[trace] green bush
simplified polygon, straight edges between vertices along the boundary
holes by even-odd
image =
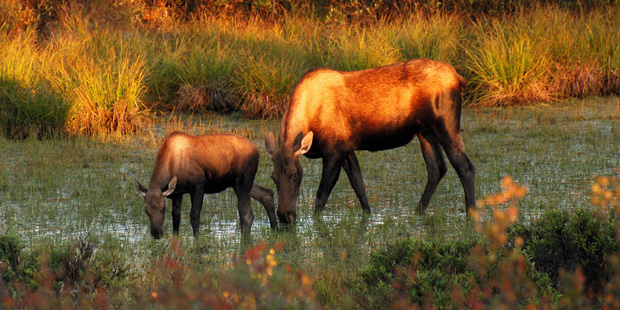
[[[424,241],[403,240],[394,243],[386,250],[371,253],[370,266],[360,271],[360,280],[352,286],[359,307],[370,309],[381,309],[401,298],[405,297],[419,306],[423,306],[427,303],[439,307],[451,304],[451,291],[454,286],[459,286],[465,290],[471,287],[469,280],[479,278],[468,266],[468,257],[476,242],[471,241],[457,241],[444,243]]]
[[[15,288],[15,284],[19,283],[27,285],[31,289],[36,288],[39,284],[35,276],[38,272],[40,266],[36,258],[37,257],[36,253],[23,253],[24,246],[16,235],[9,234],[4,235],[0,235],[0,274],[3,284],[4,289],[10,288]],[[0,295],[9,293],[0,291]]]
[[[409,306],[446,308],[457,307],[464,303],[468,308],[476,305],[522,307],[528,304],[541,306],[547,304],[569,304],[575,301],[584,306],[593,307],[600,304],[603,291],[618,272],[609,260],[620,253],[614,218],[603,217],[592,211],[580,209],[575,211],[555,210],[544,213],[541,218],[529,224],[517,224],[511,228],[508,246],[493,249],[481,241],[430,242],[409,240],[396,242],[385,250],[371,253],[370,266],[360,272],[360,280],[353,285],[353,290],[360,307],[379,310],[387,305]]]
[[[619,249],[614,219],[600,219],[594,212],[582,209],[572,212],[554,210],[544,213],[540,219],[528,225],[522,224],[515,225],[510,233],[513,238],[520,236],[524,239],[523,251],[538,271],[545,273],[558,286],[561,282],[561,269],[571,274],[581,267],[586,278],[586,286],[597,292],[601,291],[603,282],[609,280],[613,271],[607,260],[610,254],[619,254]]]

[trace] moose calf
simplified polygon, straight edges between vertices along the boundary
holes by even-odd
[[[271,228],[276,230],[277,224],[273,195],[272,191],[254,182],[259,160],[259,153],[253,143],[243,137],[225,134],[196,136],[180,132],[172,132],[166,137],[157,154],[155,165],[148,189],[134,179],[136,192],[145,199],[147,213],[150,221],[151,235],[158,240],[162,236],[165,210],[165,198],[171,198],[173,207],[172,212],[173,232],[178,235],[183,194],[189,193],[191,198],[190,218],[194,236],[198,234],[204,194],[218,193],[230,187],[234,189],[237,199],[242,234],[249,234],[254,217],[251,207],[251,198],[258,200],[264,207],[268,214]]]

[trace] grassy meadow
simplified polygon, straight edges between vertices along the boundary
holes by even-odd
[[[470,251],[479,243],[493,249],[488,223],[499,223],[498,213],[517,210],[519,225],[531,225],[553,210],[571,215],[576,210],[605,211],[598,216],[614,217],[613,212],[592,202],[596,176],[617,176],[620,159],[615,141],[620,141],[620,99],[612,97],[575,100],[552,106],[543,105],[503,108],[466,108],[462,119],[464,139],[478,170],[476,185],[481,222],[475,225],[465,214],[463,190],[452,167],[444,178],[424,215],[415,215],[414,210],[425,185],[426,171],[417,141],[401,148],[378,153],[362,152],[358,154],[373,212],[369,217],[365,217],[346,177],[342,176],[330,198],[326,211],[319,219],[311,216],[320,173],[321,161],[302,159],[304,177],[298,202],[299,223],[293,232],[271,232],[265,212],[257,202],[252,202],[256,217],[250,239],[241,238],[233,190],[206,197],[202,215],[201,234],[196,240],[191,235],[188,197],[184,202],[179,238],[172,238],[170,214],[166,217],[164,239],[155,242],[150,236],[142,198],[134,192],[132,179],[148,182],[157,147],[167,132],[178,129],[194,133],[234,132],[249,138],[259,146],[261,160],[256,182],[274,188],[270,179],[271,163],[262,144],[265,134],[278,128],[278,121],[251,121],[212,113],[167,115],[122,141],[98,141],[83,138],[0,140],[2,151],[0,218],[3,238],[0,244],[5,288],[0,289],[6,305],[37,307],[38,299],[74,307],[82,305],[128,308],[181,308],[189,305],[257,308],[376,308],[399,300],[391,297],[366,304],[360,300],[368,273],[382,251],[393,253],[392,248],[406,240],[441,246]],[[525,307],[527,301],[539,306],[558,307],[578,295],[560,288],[544,297],[543,291],[551,286],[541,278],[535,298],[517,303]],[[528,191],[520,200],[493,207],[494,194],[511,187],[502,181],[507,174]],[[18,249],[14,265],[9,259],[11,239]],[[481,264],[495,254],[491,253],[475,261]],[[431,277],[430,284],[437,275],[421,273],[418,277]],[[438,295],[436,301],[441,306],[447,296]],[[455,258],[447,263],[451,267],[459,261]],[[386,287],[374,287],[372,291],[385,291]],[[490,298],[485,302],[490,308],[494,301]],[[24,281],[22,290],[14,283]],[[507,232],[506,226],[495,233]],[[605,221],[594,216],[591,221]]]
[[[619,3],[600,1],[523,1],[502,6],[493,1],[404,1],[178,1],[32,1],[0,0],[0,295],[0,308],[238,309],[381,309],[385,308],[494,309],[620,309],[620,240],[617,228],[620,205],[620,34]],[[463,189],[451,165],[424,215],[413,212],[426,183],[426,168],[416,139],[405,147],[378,153],[358,152],[372,214],[365,217],[345,175],[340,178],[321,217],[311,216],[321,168],[320,161],[303,158],[304,177],[298,200],[298,224],[290,231],[271,232],[263,207],[253,201],[255,218],[250,238],[241,238],[233,190],[205,197],[199,238],[191,237],[188,196],[184,202],[179,237],[173,237],[170,213],[166,215],[163,240],[151,239],[143,199],[134,192],[133,179],[148,183],[157,149],[169,131],[181,130],[196,134],[235,133],[251,139],[262,154],[256,182],[273,189],[272,164],[262,143],[267,133],[277,132],[290,92],[303,73],[315,67],[357,70],[423,57],[451,63],[468,82],[461,126],[466,147],[476,167],[477,212],[465,215]]]

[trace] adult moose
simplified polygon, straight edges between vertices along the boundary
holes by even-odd
[[[151,235],[158,240],[164,232],[162,228],[165,212],[165,198],[171,198],[173,207],[172,212],[173,232],[178,235],[183,194],[189,193],[191,198],[190,220],[194,236],[198,234],[204,194],[218,193],[232,186],[237,197],[237,206],[240,218],[241,231],[245,234],[249,233],[254,217],[251,207],[251,198],[258,200],[267,211],[272,229],[277,227],[273,195],[272,191],[254,182],[259,160],[259,153],[253,143],[242,137],[234,135],[208,135],[196,136],[180,132],[173,132],[168,135],[158,151],[154,168],[148,189],[134,179],[136,192],[146,200],[146,211],[150,221]]]
[[[296,201],[303,173],[299,160],[300,156],[323,159],[322,174],[316,197],[315,212],[322,211],[343,167],[364,211],[371,212],[355,150],[379,151],[403,146],[418,136],[428,173],[427,184],[417,208],[420,213],[426,209],[437,186],[448,169],[442,154],[442,147],[460,179],[465,191],[466,209],[474,208],[474,189],[475,167],[467,153],[461,136],[460,125],[463,79],[451,65],[426,59],[417,59],[367,70],[346,72],[327,69],[316,69],[308,72],[298,83],[294,90],[281,124],[278,145],[272,132],[266,136],[265,144],[274,164],[272,176],[278,191],[278,217],[282,223],[296,223]]]

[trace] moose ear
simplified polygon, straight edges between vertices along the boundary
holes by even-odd
[[[313,140],[313,133],[314,132],[310,131],[301,139],[301,142],[297,142],[299,141],[299,137],[301,134],[301,132],[295,140],[296,143],[295,143],[293,148],[295,156],[300,156],[306,153],[310,150]]]
[[[161,194],[165,197],[166,197],[173,193],[175,189],[177,182],[177,178],[178,177],[174,176],[171,181],[170,181],[168,185],[168,189],[164,192]]]
[[[138,182],[137,179],[134,179],[134,183],[135,189],[139,196],[145,197],[148,190],[148,189]]]
[[[275,138],[272,132],[271,132],[266,136],[265,141],[265,147],[266,147],[269,154],[272,155],[275,151],[277,148]]]

